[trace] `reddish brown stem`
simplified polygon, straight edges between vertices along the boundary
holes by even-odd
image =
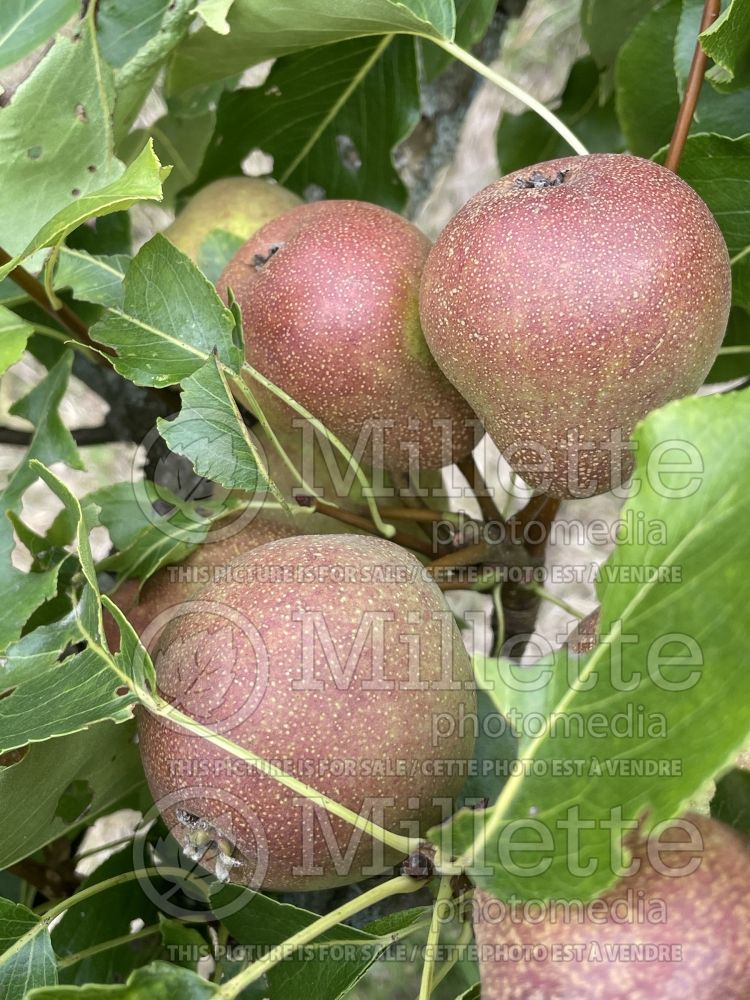
[[[429,569],[441,571],[445,569],[471,566],[476,565],[490,558],[495,550],[490,542],[481,542],[476,544],[464,547],[435,560],[429,564]]]
[[[664,166],[674,172],[678,171],[680,163],[699,98],[708,62],[707,56],[698,40],[695,50],[684,95]],[[706,0],[700,30],[702,34],[719,16],[721,8],[721,0]]]
[[[547,542],[551,525],[560,507],[560,500],[543,494],[538,494],[531,499],[523,509],[513,516],[511,525],[515,537],[522,539],[530,555],[537,557],[543,556]],[[540,529],[538,533],[538,539],[528,539],[528,527],[533,524]]]
[[[474,494],[479,504],[482,515],[486,522],[502,522],[503,518],[491,495],[488,487],[473,455],[469,455],[457,463],[459,470],[466,479]]]
[[[350,512],[318,500],[314,504],[311,509],[318,513],[322,514],[347,525],[358,528],[372,534],[380,534],[371,520],[366,517]],[[406,548],[411,549],[429,557],[435,555],[431,544],[418,537],[397,530],[390,540]]]
[[[42,309],[65,327],[79,343],[96,351],[103,351],[107,353],[108,349],[100,345],[95,345],[89,336],[88,327],[78,315],[63,302],[58,309],[50,302],[44,287],[38,280],[21,266],[17,266],[9,273],[8,277],[33,299]],[[0,266],[6,265],[12,258],[4,249],[0,247]],[[107,363],[98,352],[93,356],[100,363]]]
[[[48,314],[65,327],[75,341],[83,347],[92,349],[89,357],[98,364],[110,368],[109,359],[113,353],[110,349],[91,340],[87,324],[68,306],[63,302],[58,309],[50,302],[43,284],[21,266],[17,266],[7,276]],[[149,394],[170,401],[173,413],[179,408],[179,393],[172,389],[158,389],[149,386],[145,391]],[[0,266],[4,266],[12,259],[4,249],[0,246]]]

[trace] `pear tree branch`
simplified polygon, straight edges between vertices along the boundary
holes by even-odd
[[[664,166],[674,172],[678,171],[681,159],[698,102],[708,62],[707,56],[698,40],[696,45],[685,91]],[[705,0],[705,4],[700,29],[701,35],[717,19],[721,11],[721,0]]]

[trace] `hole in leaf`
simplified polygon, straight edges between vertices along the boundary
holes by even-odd
[[[41,145],[34,145],[27,150],[27,154],[30,159],[35,160],[40,158],[43,151]]]
[[[254,148],[242,162],[241,167],[243,172],[246,176],[257,177],[272,174],[274,167],[274,157],[259,148]]]
[[[320,184],[312,183],[305,187],[303,194],[305,201],[310,202],[320,201],[326,199],[326,190]]]
[[[96,165],[92,164],[90,164],[87,168],[88,172],[93,173],[94,173],[98,170],[97,169]]]
[[[71,190],[71,195],[76,198],[80,196],[81,192],[79,188],[75,188]]]
[[[65,822],[70,823],[82,817],[89,808],[93,798],[93,792],[88,782],[81,779],[77,779],[69,784],[59,798],[55,814]]]
[[[335,140],[338,156],[344,168],[353,173],[358,172],[362,165],[362,160],[358,150],[354,142],[350,136],[341,134],[336,136]]]
[[[84,105],[78,102],[75,107],[75,116],[79,121],[84,122],[88,121],[87,113]]]

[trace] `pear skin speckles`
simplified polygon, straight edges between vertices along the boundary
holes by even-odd
[[[416,837],[452,813],[473,753],[476,696],[470,660],[442,594],[412,554],[388,541],[368,536],[306,535],[269,542],[233,562],[226,582],[205,586],[194,595],[187,613],[169,623],[154,652],[159,691],[172,705],[353,810],[398,833]],[[382,851],[343,820],[329,816],[267,774],[142,709],[138,712],[141,752],[151,791],[176,837],[195,851],[179,815],[195,816],[194,826],[217,832],[214,841],[226,840],[235,853],[223,850],[222,874],[239,881],[258,879],[265,889],[315,889],[358,881],[401,860],[392,850]],[[241,863],[227,866],[228,855]]]
[[[409,468],[409,444],[413,444],[422,470],[439,468],[468,454],[473,446],[476,418],[467,403],[443,376],[425,344],[419,320],[418,296],[421,272],[431,244],[410,222],[382,207],[359,201],[319,201],[291,210],[265,226],[233,258],[218,283],[222,295],[231,287],[242,310],[248,361],[321,420],[354,451],[367,425],[382,427],[383,448],[375,444],[373,464],[397,473]],[[284,426],[293,416],[286,406],[253,384],[262,406]],[[452,440],[445,447],[440,422],[450,422]]]
[[[722,234],[703,200],[675,174],[652,162],[624,154],[597,154],[553,160],[506,176],[475,195],[442,231],[424,266],[421,293],[421,319],[427,343],[442,370],[472,406],[488,432],[515,470],[532,486],[558,497],[590,496],[618,485],[633,469],[626,443],[635,424],[653,409],[698,389],[708,372],[724,336],[731,299],[730,265]],[[534,184],[535,177],[550,178],[554,183]]]
[[[746,839],[717,821],[691,814],[678,826],[671,826],[659,837],[661,846],[649,856],[644,844],[634,853],[642,867],[591,904],[548,904],[546,913],[534,904],[532,919],[524,919],[523,907],[507,907],[479,888],[474,897],[474,930],[480,953],[482,1000],[714,1000],[746,1000],[750,993],[750,962],[748,955],[750,848]],[[703,844],[700,851],[684,850],[690,842]],[[680,850],[669,850],[670,843],[680,843]]]

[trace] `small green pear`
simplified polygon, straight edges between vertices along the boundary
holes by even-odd
[[[220,179],[207,185],[195,194],[175,220],[163,233],[171,242],[197,263],[201,246],[209,233],[215,230],[223,230],[243,241],[247,239],[268,222],[284,212],[302,203],[300,198],[282,186],[267,179],[238,176]]]

